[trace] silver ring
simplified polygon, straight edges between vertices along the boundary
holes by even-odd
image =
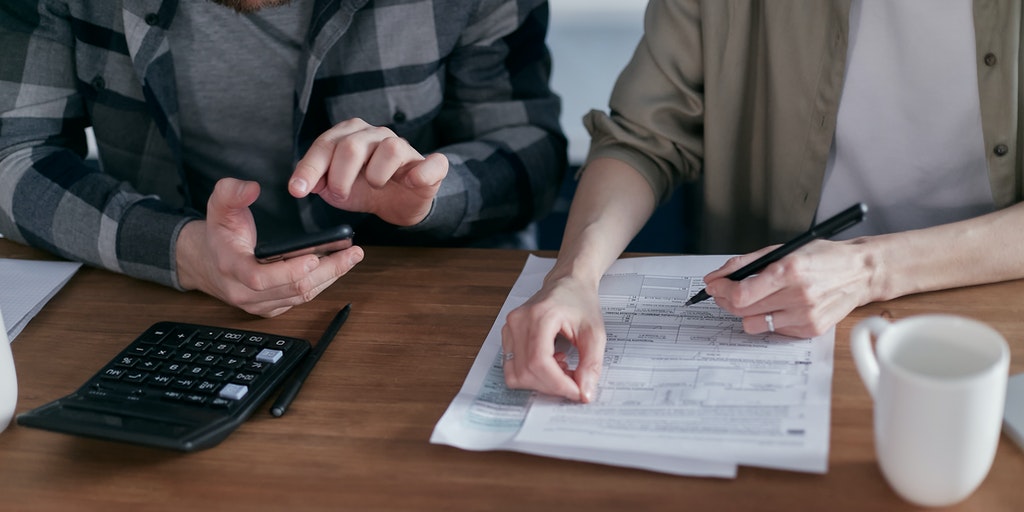
[[[775,330],[773,315],[772,313],[767,313],[764,317],[766,323],[768,327],[768,331],[774,334]]]
[[[503,360],[507,362],[514,359],[514,354],[511,352],[507,352],[503,354]]]

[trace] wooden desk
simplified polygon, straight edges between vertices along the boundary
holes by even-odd
[[[189,454],[69,436],[13,425],[0,436],[0,510],[409,510],[554,510],[563,506],[583,511],[694,510],[913,510],[883,482],[873,451],[871,402],[856,373],[848,348],[849,330],[857,320],[887,311],[897,318],[925,312],[959,312],[990,323],[1007,337],[1013,349],[1012,372],[1024,372],[1024,281],[921,295],[861,308],[837,327],[829,470],[825,476],[742,467],[734,480],[700,479],[503,452],[469,452],[428,443],[432,429],[460,387],[528,253],[518,251],[368,248],[364,262],[314,301],[275,319],[256,319],[199,293],[184,293],[91,268],[83,268],[12,343],[19,379],[19,413],[73,391],[135,336],[156,321],[168,319],[272,332],[316,340],[340,304],[352,302],[354,312],[285,417],[272,418],[266,404],[245,424],[214,449]],[[1003,435],[993,467],[983,486],[954,510],[1024,510],[1024,453]],[[40,253],[0,239],[0,257],[46,257]]]

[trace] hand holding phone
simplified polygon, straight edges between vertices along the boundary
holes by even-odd
[[[254,253],[259,263],[267,263],[309,254],[315,254],[321,257],[348,248],[352,246],[353,229],[348,225],[340,225],[333,228],[314,233],[305,233],[288,237],[260,243],[254,248]]]

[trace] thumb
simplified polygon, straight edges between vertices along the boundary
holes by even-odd
[[[445,178],[448,172],[449,162],[446,156],[438,153],[434,153],[426,156],[424,159],[412,165],[405,178],[406,186],[417,187],[433,187],[439,185],[441,181]]]
[[[582,329],[577,344],[579,352],[579,362],[573,376],[580,389],[580,402],[589,403],[596,397],[597,385],[599,381],[603,365],[606,338],[603,330],[597,331],[591,328]]]
[[[229,229],[245,228],[250,226],[254,227],[253,219],[249,208],[259,196],[260,190],[259,183],[252,181],[245,181],[232,178],[223,178],[217,182],[208,202],[207,209],[207,221]]]

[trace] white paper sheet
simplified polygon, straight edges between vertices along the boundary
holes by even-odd
[[[619,259],[601,282],[600,294],[608,335],[603,374],[595,401],[585,405],[505,387],[500,358],[500,331],[507,313],[530,298],[555,260],[530,257],[491,329],[462,388],[434,430],[431,442],[473,450],[507,450],[692,476],[735,477],[737,464],[819,473],[827,470],[829,416],[834,330],[814,339],[798,339],[777,335],[746,335],[739,321],[709,301],[683,308],[685,301],[703,287],[702,276],[723,264],[726,256],[667,256]]]
[[[82,263],[62,261],[47,261],[0,258],[0,311],[3,315],[10,341],[14,340],[27,324],[64,285],[80,267]]]

